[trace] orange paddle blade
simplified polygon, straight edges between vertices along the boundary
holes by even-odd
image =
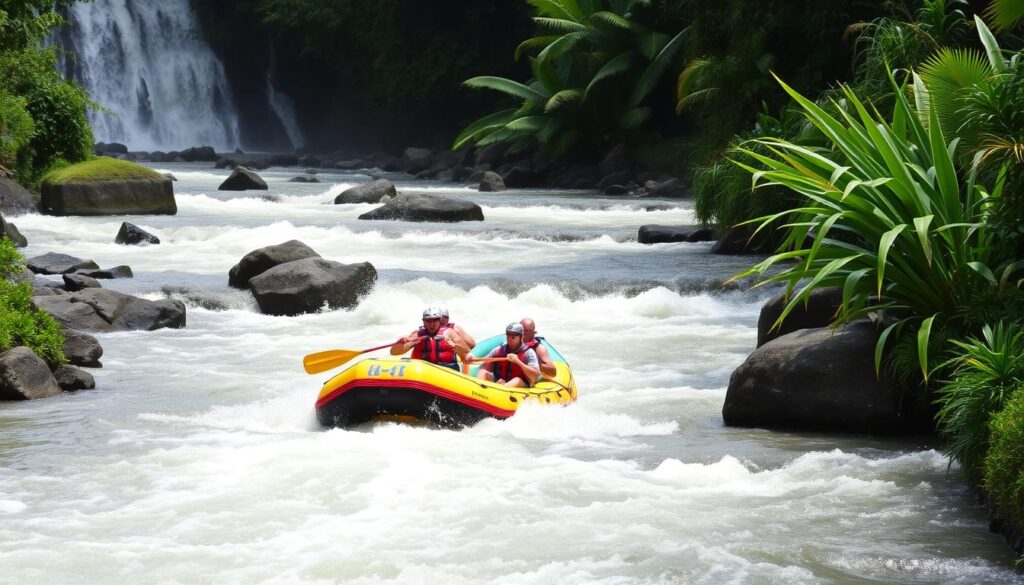
[[[339,366],[347,362],[353,358],[365,352],[362,351],[344,350],[328,350],[307,355],[303,359],[303,364],[305,371],[309,374],[314,374],[329,370]]]

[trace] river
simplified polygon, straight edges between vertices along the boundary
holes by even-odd
[[[186,329],[97,334],[105,349],[95,391],[0,406],[0,583],[138,584],[143,583],[452,584],[997,584],[1017,582],[1011,552],[1000,536],[988,532],[986,513],[934,443],[731,428],[722,425],[721,408],[729,376],[755,346],[758,310],[772,291],[722,290],[717,284],[753,259],[711,256],[707,244],[639,245],[635,235],[640,225],[692,223],[690,201],[602,197],[592,193],[514,190],[493,194],[442,183],[395,179],[399,188],[470,198],[483,206],[486,222],[442,225],[356,220],[373,205],[332,205],[334,194],[369,177],[322,173],[318,184],[287,183],[296,170],[269,169],[269,192],[217,192],[227,172],[190,164],[153,165],[175,174],[178,215],[97,218],[26,216],[13,219],[29,240],[26,257],[56,251],[92,259],[102,267],[128,263],[137,276],[103,285],[156,300],[170,294],[189,305]],[[359,349],[381,345],[413,330],[424,306],[440,303],[477,339],[500,333],[506,323],[527,315],[572,364],[581,394],[577,403],[567,408],[526,405],[509,421],[488,420],[460,432],[392,424],[326,431],[316,425],[312,404],[328,373],[308,377],[301,368],[302,355],[327,349]],[[227,287],[227,270],[253,248],[299,239],[327,258],[345,263],[369,261],[380,271],[377,286],[356,308],[294,317],[261,316],[248,293]],[[160,236],[158,246],[128,247],[112,243],[123,219]]]

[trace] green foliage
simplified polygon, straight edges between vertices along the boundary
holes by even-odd
[[[1012,392],[1004,408],[993,417],[989,425],[989,434],[990,448],[984,462],[984,471],[983,486],[988,494],[990,502],[999,517],[1018,529],[1024,529],[1024,451],[1021,447],[1024,443],[1024,392],[1019,391],[1019,386],[1017,391]]]
[[[0,165],[13,169],[18,168],[19,153],[23,151],[30,142],[35,132],[33,120],[27,110],[27,104],[25,99],[0,90]]]
[[[1016,0],[992,0],[985,11],[985,17],[991,21],[997,30],[1003,31],[1016,27],[1024,18],[1024,4]]]
[[[51,366],[59,365],[67,361],[62,348],[63,338],[59,324],[46,312],[33,308],[31,301],[32,290],[29,282],[14,282],[8,278],[20,273],[24,267],[23,257],[18,253],[13,243],[8,238],[0,238],[0,351],[5,351],[17,346],[25,346],[31,349]]]
[[[675,64],[684,39],[685,30],[670,35],[641,24],[635,13],[648,2],[603,0],[529,0],[536,9],[537,35],[520,44],[515,57],[535,52],[530,62],[533,78],[525,84],[495,76],[474,77],[464,82],[467,87],[497,91],[516,100],[519,106],[486,116],[470,124],[455,140],[454,149],[469,144],[480,146],[507,142],[513,150],[535,145],[558,157],[585,151],[599,151],[611,143],[627,139],[649,122],[653,110],[645,103],[665,73]]]
[[[93,135],[85,112],[91,104],[86,93],[74,83],[65,80],[55,68],[55,55],[52,49],[28,49],[18,52],[0,53],[0,75],[4,80],[9,91],[25,100],[26,108],[34,124],[35,132],[32,139],[19,155],[21,162],[19,179],[25,183],[35,183],[43,170],[59,159],[75,162],[87,159],[92,153]]]
[[[76,0],[7,0],[0,5],[0,51],[29,49],[39,44],[52,29],[64,22],[58,11],[70,5]]]
[[[752,174],[756,185],[780,185],[803,196],[800,206],[755,221],[759,231],[783,225],[786,236],[782,251],[740,275],[765,274],[773,267],[785,267],[762,282],[786,282],[791,298],[779,319],[780,323],[815,287],[838,286],[844,291],[838,322],[876,315],[887,325],[876,348],[876,368],[880,363],[888,337],[915,334],[921,376],[927,381],[929,374],[929,349],[932,327],[951,327],[970,332],[972,324],[956,322],[962,311],[991,289],[998,290],[997,303],[1017,295],[1015,276],[1021,265],[999,254],[992,230],[985,224],[986,208],[1001,196],[1001,183],[990,192],[974,182],[973,174],[962,184],[951,151],[932,108],[926,126],[890,77],[896,104],[891,123],[883,120],[848,89],[843,89],[850,114],[837,105],[835,116],[784,84],[811,122],[828,139],[828,148],[806,146],[768,137],[754,142],[772,152],[768,157],[747,146],[742,151],[746,159],[737,163]],[[806,278],[807,285],[794,292]]]
[[[762,186],[755,196],[749,173],[728,160],[742,155],[737,146],[733,145],[725,152],[725,157],[694,169],[693,178],[694,207],[697,219],[704,225],[716,222],[721,226],[730,227],[745,222],[751,218],[769,215],[788,209],[796,200],[794,192],[777,185]],[[795,141],[810,141],[818,139],[810,135],[808,128],[797,108],[784,106],[777,117],[768,113],[766,104],[754,129],[737,139],[737,143],[756,150],[762,154],[769,154],[768,150],[753,141],[759,137],[787,137]]]
[[[51,171],[43,176],[42,182],[55,185],[73,182],[78,183],[117,180],[139,179],[159,181],[164,180],[164,176],[154,170],[131,162],[105,157],[98,157],[90,160]]]
[[[975,21],[981,43],[986,51],[947,49],[940,50],[921,67],[921,81],[915,85],[916,99],[923,106],[933,105],[939,115],[939,121],[946,133],[955,133],[960,139],[956,150],[965,164],[974,164],[987,180],[1006,180],[1006,195],[993,210],[991,222],[999,235],[1000,246],[1020,257],[1024,252],[1024,230],[1021,225],[1024,214],[1024,196],[1019,194],[1024,186],[1024,66],[1018,54],[1007,60],[995,38],[981,19],[976,17]]]
[[[21,183],[34,184],[43,171],[60,159],[72,161],[83,160],[92,153],[93,136],[86,115],[86,108],[92,104],[83,90],[73,83],[64,80],[55,67],[56,59],[54,50],[38,48],[46,35],[55,27],[64,22],[58,11],[72,4],[73,0],[20,0],[0,2],[0,117],[0,163],[13,166]]]
[[[1010,396],[1024,386],[1024,328],[1015,323],[1007,324],[1001,321],[993,328],[985,325],[981,338],[972,338],[966,342],[952,341],[962,354],[947,362],[954,367],[951,381],[939,389],[937,402],[940,407],[937,417],[939,428],[946,439],[946,450],[952,458],[958,461],[969,479],[974,481],[979,479],[989,446],[989,423],[992,416],[1002,410]]]

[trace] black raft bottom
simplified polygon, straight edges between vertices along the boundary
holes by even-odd
[[[317,409],[317,419],[323,427],[351,427],[377,420],[388,420],[417,421],[449,428],[459,428],[472,425],[485,418],[491,417],[490,413],[418,389],[375,386],[353,388],[334,398],[328,403]]]

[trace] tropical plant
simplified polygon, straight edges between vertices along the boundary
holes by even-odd
[[[970,481],[979,479],[985,455],[989,446],[989,422],[991,417],[1002,409],[1012,394],[1024,386],[1024,329],[1020,324],[999,322],[994,328],[986,325],[980,338],[972,338],[967,341],[951,341],[962,353],[945,364],[953,368],[950,382],[939,388],[937,402],[940,407],[937,417],[938,427],[947,440],[945,448],[948,454],[959,463]]]
[[[999,30],[1008,30],[1018,25],[1024,18],[1024,4],[1016,0],[992,0],[985,11],[985,15],[995,26]]]
[[[62,348],[63,338],[60,327],[48,313],[33,307],[31,300],[32,292],[30,283],[26,281],[15,282],[11,279],[24,269],[24,259],[17,251],[13,243],[3,236],[0,240],[0,351],[5,351],[16,346],[25,346],[31,349],[51,366],[67,362]]]
[[[921,68],[922,84],[917,88],[916,99],[921,109],[934,105],[940,123],[947,134],[954,133],[960,138],[957,148],[960,160],[966,164],[975,164],[986,179],[991,180],[1001,174],[1005,175],[1007,195],[993,211],[992,222],[1001,235],[1001,245],[1018,256],[1024,253],[1024,227],[1020,224],[1024,215],[1024,196],[1019,195],[1024,183],[1024,65],[1017,54],[1008,59],[981,18],[975,17],[975,23],[985,52],[965,49],[943,49],[935,53]]]
[[[889,336],[915,334],[919,372],[926,382],[931,371],[928,352],[933,325],[971,331],[980,324],[962,323],[963,309],[994,289],[997,304],[1021,296],[1014,277],[1022,265],[1000,255],[992,233],[984,223],[987,208],[1001,196],[1001,182],[990,191],[975,183],[973,173],[962,183],[934,108],[918,114],[890,75],[895,104],[891,123],[866,106],[850,88],[843,88],[848,112],[837,104],[834,115],[782,83],[810,121],[828,139],[828,147],[810,147],[775,138],[757,139],[755,145],[769,149],[770,155],[761,154],[753,145],[740,150],[745,158],[736,162],[753,175],[754,186],[781,185],[803,196],[800,206],[752,221],[760,231],[781,226],[787,232],[782,251],[737,276],[764,275],[781,265],[782,270],[763,279],[762,283],[786,282],[789,299],[776,326],[817,287],[838,286],[843,292],[837,323],[875,315],[884,325],[874,355],[879,368]]]
[[[920,7],[913,13],[899,4],[893,4],[894,14],[866,22],[856,23],[847,28],[846,36],[855,36],[855,74],[857,89],[863,96],[865,92],[877,101],[884,95],[889,86],[887,79],[893,69],[907,71],[915,68],[936,51],[944,47],[957,45],[964,37],[968,29],[968,21],[963,9],[969,4],[964,0],[922,0]]]
[[[983,486],[987,493],[996,516],[1019,530],[1024,529],[1024,449],[1020,449],[1024,441],[1024,394],[1019,388],[1010,395],[1004,408],[993,416],[989,424],[989,437],[990,447],[984,462]]]
[[[537,53],[529,58],[533,78],[525,83],[494,76],[473,77],[464,83],[468,88],[493,90],[514,98],[520,105],[485,116],[466,127],[454,142],[455,149],[471,143],[481,146],[496,143],[508,143],[514,149],[536,144],[556,155],[564,155],[580,147],[599,148],[610,141],[628,136],[650,120],[652,110],[645,103],[665,72],[674,64],[686,30],[669,35],[643,25],[633,18],[634,12],[649,4],[649,0],[527,0],[536,10],[537,35],[524,41],[515,52],[517,59],[528,53]]]

